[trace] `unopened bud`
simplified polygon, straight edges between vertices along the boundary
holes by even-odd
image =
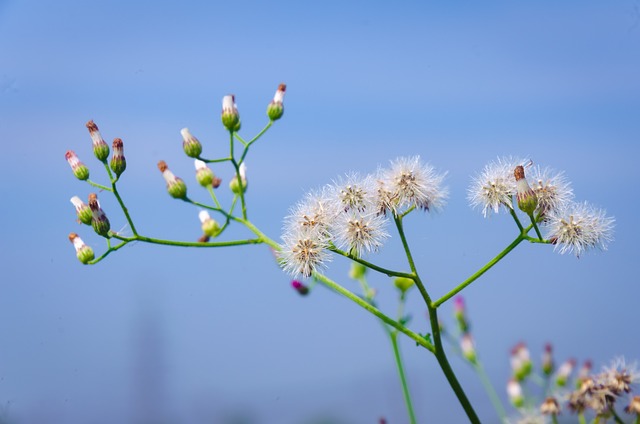
[[[472,337],[470,333],[464,333],[461,338],[460,343],[460,347],[463,355],[465,359],[474,364],[476,363],[477,359],[475,348]]]
[[[70,199],[76,210],[77,217],[80,222],[87,225],[91,225],[92,217],[92,212],[89,206],[82,201],[78,196],[75,196]]]
[[[549,342],[545,346],[544,351],[542,357],[542,370],[545,376],[549,376],[553,373],[554,369],[554,363],[552,353],[552,346]]]
[[[518,381],[522,381],[531,373],[532,369],[532,360],[531,362],[529,351],[525,344],[521,342],[514,347],[511,352],[511,364],[514,378]]]
[[[240,119],[236,104],[234,95],[228,95],[223,97],[222,106],[222,110],[221,119],[224,126],[230,131],[238,131],[240,128]]]
[[[113,149],[113,153],[112,158],[110,162],[110,166],[113,171],[116,175],[118,177],[125,171],[126,167],[126,160],[124,156],[123,149],[123,141],[119,138],[115,138],[112,145]]]
[[[351,279],[358,280],[362,278],[366,275],[367,269],[365,266],[357,262],[352,262],[351,267],[349,272],[349,276]]]
[[[110,228],[110,223],[106,215],[100,206],[96,193],[92,193],[89,195],[89,199],[88,203],[92,213],[92,219],[91,224],[93,228],[96,233],[102,236],[107,236],[109,232]]]
[[[507,384],[507,392],[509,399],[514,407],[519,408],[524,405],[524,397],[521,385],[518,381],[514,379],[510,379]]]
[[[86,125],[92,139],[93,148],[93,152],[96,158],[101,161],[105,162],[109,154],[109,147],[102,137],[100,133],[96,124],[91,120],[86,123]]]
[[[246,166],[244,162],[239,166],[239,172],[240,180],[238,180],[238,175],[234,176],[230,182],[229,186],[232,192],[236,195],[240,195],[240,193],[244,193],[247,189],[246,170]]]
[[[194,158],[199,157],[202,152],[202,146],[198,139],[191,134],[187,128],[184,128],[180,131],[183,138],[183,149],[187,156]]]
[[[414,286],[415,282],[413,279],[404,277],[395,277],[393,281],[396,288],[400,290],[403,294],[404,293]]]
[[[579,388],[584,381],[588,379],[590,375],[592,370],[593,364],[591,360],[588,359],[584,361],[584,362],[578,373],[576,380],[576,387]]]
[[[455,318],[461,333],[465,333],[469,331],[469,324],[466,315],[466,310],[463,297],[461,296],[457,296],[454,300],[454,318]]]
[[[625,412],[629,414],[634,414],[638,417],[640,417],[640,396],[634,396],[630,401],[629,405],[624,408]]]
[[[280,84],[275,94],[273,99],[270,103],[267,108],[267,114],[270,120],[273,121],[280,119],[282,117],[284,110],[283,102],[286,89],[286,84]]]
[[[291,285],[300,295],[304,296],[308,294],[309,292],[309,288],[301,282],[297,280],[292,280]]]
[[[211,218],[209,214],[206,210],[199,211],[199,218],[201,222],[201,228],[204,234],[211,238],[217,237],[221,233],[221,228],[217,221]]]
[[[576,363],[576,359],[569,359],[559,366],[556,377],[556,384],[561,387],[565,387]]]
[[[517,165],[514,171],[514,175],[516,180],[516,197],[518,205],[521,210],[529,215],[533,214],[538,204],[538,199],[536,194],[529,185],[525,177],[524,167],[520,165]]]
[[[196,158],[194,162],[196,171],[196,179],[201,186],[206,187],[211,186],[215,177],[213,171],[207,167],[206,163]]]
[[[175,176],[168,168],[167,164],[163,161],[158,161],[158,168],[166,182],[167,191],[173,198],[182,199],[186,198],[187,190],[187,186],[181,178]]]
[[[78,259],[81,263],[86,264],[95,258],[94,252],[89,246],[85,244],[79,236],[75,233],[70,233],[68,237],[70,241],[73,245],[76,251],[76,255]]]
[[[87,180],[89,177],[89,171],[88,167],[81,162],[78,157],[73,151],[70,150],[66,152],[65,157],[71,168],[75,177],[80,180]]]

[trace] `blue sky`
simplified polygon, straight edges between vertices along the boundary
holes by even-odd
[[[251,136],[267,122],[263,112],[280,81],[288,84],[285,115],[252,150],[248,158],[250,218],[275,239],[289,207],[307,191],[351,170],[368,173],[398,156],[417,154],[447,175],[452,198],[442,214],[409,218],[410,238],[419,267],[436,297],[443,294],[486,262],[514,238],[517,230],[504,215],[485,220],[465,200],[469,179],[491,159],[510,154],[529,157],[538,164],[565,171],[579,200],[590,200],[616,218],[616,239],[607,252],[575,257],[559,255],[546,246],[524,245],[465,292],[481,356],[501,395],[508,375],[508,350],[521,339],[529,344],[535,359],[547,340],[556,346],[557,360],[592,358],[598,367],[618,354],[640,361],[640,346],[633,335],[638,321],[637,241],[637,165],[640,124],[640,7],[639,1],[493,2],[186,2],[182,4],[130,2],[0,1],[0,138],[3,147],[2,214],[0,309],[0,399],[3,413],[16,422],[139,422],[153,416],[172,422],[313,423],[325,418],[342,423],[371,423],[383,416],[393,423],[406,420],[390,347],[375,320],[352,304],[319,287],[308,299],[297,296],[264,247],[196,251],[138,244],[119,251],[95,267],[82,267],[66,237],[74,230],[99,253],[103,247],[98,237],[76,223],[69,197],[92,191],[72,177],[63,156],[71,148],[92,168],[92,178],[101,181],[84,123],[93,118],[106,139],[123,138],[128,167],[119,187],[142,234],[189,240],[198,237],[197,210],[169,198],[155,165],[161,158],[197,192],[190,160],[181,153],[180,129],[187,126],[204,143],[206,156],[224,155],[227,138],[218,118],[222,96],[234,92],[243,121],[242,135]],[[403,347],[419,419],[464,419],[433,358],[406,340]],[[452,361],[482,417],[490,421],[494,416],[477,379],[461,361]],[[382,306],[393,313],[393,292],[385,278],[371,275],[371,283],[379,289]],[[126,222],[105,192],[99,197],[116,230]],[[416,292],[408,302],[417,332],[427,328]],[[336,260],[328,274],[354,290],[358,288],[346,278],[346,263]],[[394,241],[378,255],[381,262],[402,267]],[[450,305],[443,306],[441,315],[449,320]],[[231,171],[219,169],[226,182]]]

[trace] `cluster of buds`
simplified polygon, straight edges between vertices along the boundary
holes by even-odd
[[[185,199],[187,194],[187,186],[181,178],[175,176],[169,169],[165,161],[159,161],[157,166],[166,182],[166,186],[167,190],[171,197],[178,199]]]

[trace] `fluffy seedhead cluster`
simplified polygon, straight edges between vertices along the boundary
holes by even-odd
[[[542,168],[520,158],[502,157],[486,165],[480,174],[474,177],[468,192],[468,198],[472,207],[480,209],[485,218],[503,211],[513,213],[516,205],[546,229],[546,239],[553,243],[560,254],[572,253],[578,256],[593,248],[606,249],[608,244],[613,238],[614,219],[607,216],[605,211],[595,207],[586,202],[575,202],[573,192],[569,183],[562,172],[555,172],[547,168]]]
[[[362,176],[356,172],[337,178],[333,183],[309,193],[291,209],[290,215],[285,218],[284,231],[282,236],[283,248],[280,257],[283,268],[294,275],[301,274],[308,278],[315,270],[321,269],[330,258],[327,250],[334,248],[342,249],[357,257],[378,250],[389,236],[386,227],[391,216],[397,216],[410,210],[417,209],[428,211],[440,209],[445,204],[447,189],[442,185],[445,174],[439,174],[430,166],[424,163],[417,157],[399,158],[391,162],[390,167],[379,169],[376,174]]]

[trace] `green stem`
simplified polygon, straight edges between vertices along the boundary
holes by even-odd
[[[536,220],[533,215],[534,214],[529,214],[529,217],[537,235],[539,239],[540,240],[544,240],[542,235],[538,227]]]
[[[390,270],[376,265],[335,247],[336,246],[331,246],[327,249],[342,256],[346,257],[367,267],[374,270],[391,277],[395,276],[399,277],[409,278],[414,279],[414,274],[407,273]]]
[[[557,414],[556,416],[556,414],[552,414],[552,424],[558,424]]]
[[[611,406],[610,404],[609,409],[613,416],[615,422],[619,424],[624,424],[624,422],[621,418],[617,413],[614,408],[612,404]]]
[[[500,421],[504,423],[506,419],[506,412],[502,403],[492,384],[481,363],[476,360],[476,362],[472,364],[477,373],[480,380],[486,391],[489,396],[490,400],[500,419]]]
[[[92,186],[98,188],[102,190],[111,192],[112,190],[112,189],[108,187],[98,183],[96,183],[92,181],[87,179],[86,182]]]
[[[442,304],[454,296],[470,284],[476,280],[496,264],[526,238],[523,234],[520,234],[514,241],[495,257],[470,277],[461,283],[448,293],[433,303],[433,307],[437,308]]]
[[[115,180],[112,184],[113,193],[117,200],[119,204],[134,235],[138,235],[137,231],[128,211],[128,210],[123,201],[117,190]]]
[[[260,239],[235,240],[219,242],[190,242],[171,240],[161,239],[137,235],[130,237],[126,237],[113,233],[111,237],[128,242],[138,241],[153,244],[184,247],[220,247],[235,246],[257,244],[261,244],[265,242]]]
[[[442,342],[437,314],[437,306],[433,305],[426,289],[419,276],[409,248],[403,228],[401,217],[394,216],[394,220],[404,248],[411,270],[415,274],[413,278],[424,300],[428,310],[435,351],[436,358],[452,389],[457,397],[471,423],[480,423],[480,421],[448,361]]]
[[[209,192],[212,199],[216,205],[217,208],[221,210],[222,210],[222,207],[219,202],[212,186],[210,184],[207,188],[208,192]]]
[[[585,416],[583,412],[582,412],[578,414],[578,416],[579,424],[587,424]]]
[[[434,346],[430,343],[422,336],[412,331],[386,315],[363,299],[338,284],[324,275],[316,272],[314,272],[313,277],[331,289],[347,298],[377,317],[385,323],[396,329],[415,341],[419,345],[435,354]]]
[[[393,349],[395,361],[400,378],[406,407],[409,415],[410,423],[415,424],[417,423],[406,378],[402,359],[400,354],[399,349],[397,338],[397,331],[389,332],[389,334]]]
[[[105,258],[112,252],[118,250],[130,242],[128,241],[123,241],[123,242],[115,246],[109,246],[108,250],[100,256],[86,263],[92,265],[96,264]]]
[[[222,162],[231,161],[232,159],[231,157],[215,159],[207,159],[200,157],[196,158],[206,163],[218,163]]]
[[[517,214],[513,208],[507,206],[511,215],[516,223],[521,233],[525,231],[517,215]]]

